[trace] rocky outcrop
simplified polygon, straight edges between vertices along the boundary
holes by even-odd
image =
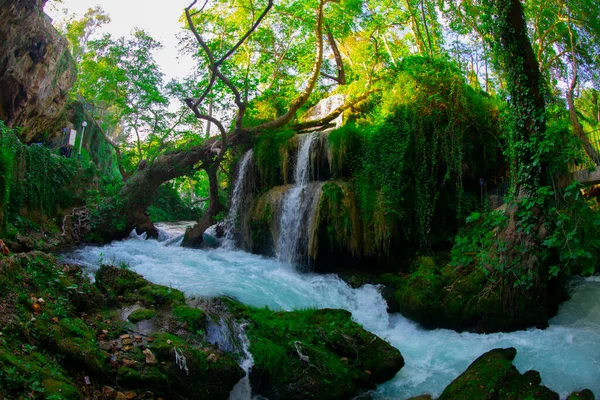
[[[352,321],[352,315],[344,310],[323,309],[319,310],[301,310],[290,312],[276,312],[264,308],[260,309],[245,306],[232,300],[224,299],[230,310],[236,318],[245,321],[245,329],[250,341],[250,350],[255,362],[250,375],[253,392],[267,397],[272,400],[281,399],[291,400],[298,399],[349,399],[394,377],[404,365],[404,359],[397,349]]]
[[[559,400],[559,395],[541,384],[541,378],[539,372],[531,370],[521,374],[512,363],[516,355],[516,351],[513,347],[504,349],[494,349],[482,355],[469,366],[467,370],[451,383],[440,396],[439,400],[470,400],[474,399],[491,400],[515,400],[522,399]],[[573,397],[594,399],[593,394],[588,390],[581,391],[582,397]],[[575,393],[570,396],[580,395]]]
[[[495,289],[496,283],[488,278],[481,269],[467,268],[456,268],[429,257],[420,257],[414,262],[411,273],[384,274],[376,281],[387,286],[383,293],[391,309],[397,310],[407,317],[430,329],[445,328],[460,331],[470,331],[479,333],[506,332],[524,329],[534,326],[541,328],[547,328],[549,318],[555,315],[558,309],[558,304],[568,298],[563,286],[556,280],[551,281],[539,291],[524,292],[517,298],[512,299],[518,306],[519,312],[514,314],[506,312],[502,292]]]
[[[71,55],[68,43],[51,24],[51,19],[42,11],[46,0],[0,0],[0,76],[0,119],[4,120],[9,127],[22,127],[22,140],[29,142],[38,141],[44,137],[53,138],[61,133],[60,121],[64,118],[67,95],[76,80],[76,65]]]

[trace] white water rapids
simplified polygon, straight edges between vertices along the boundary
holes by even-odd
[[[483,353],[493,348],[513,346],[518,350],[515,364],[521,372],[531,369],[539,370],[544,384],[564,397],[572,391],[588,388],[600,396],[600,276],[573,281],[572,299],[562,305],[558,315],[550,321],[550,327],[545,330],[532,329],[518,332],[481,335],[440,329],[427,331],[398,314],[388,314],[385,302],[376,286],[366,285],[358,289],[353,289],[335,275],[323,275],[299,273],[290,266],[275,260],[231,249],[197,250],[181,248],[177,236],[184,225],[175,226],[163,227],[162,241],[134,238],[99,247],[85,247],[65,256],[65,261],[76,262],[95,270],[101,262],[118,264],[123,262],[152,282],[179,288],[188,295],[205,296],[230,295],[249,305],[289,310],[311,307],[326,308],[342,308],[351,312],[355,321],[361,324],[368,330],[387,340],[401,351],[406,364],[393,380],[379,386],[374,395],[375,399],[403,399],[427,393],[438,396],[448,384],[467,368],[470,363]]]

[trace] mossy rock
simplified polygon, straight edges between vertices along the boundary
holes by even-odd
[[[139,369],[127,368],[119,369],[119,375],[130,387],[139,388],[150,388],[155,393],[170,397],[176,394],[193,398],[214,399],[221,399],[226,398],[233,387],[244,375],[244,371],[240,368],[237,362],[231,355],[220,352],[211,347],[199,342],[195,344],[178,336],[164,332],[157,332],[152,334],[154,340],[149,344],[149,348],[157,359],[157,363],[151,365],[139,363]],[[186,361],[179,364],[175,361],[183,357]]]
[[[531,371],[521,374],[512,363],[517,351],[513,348],[495,349],[482,355],[469,366],[466,371],[451,383],[440,396],[439,400],[470,400],[474,399],[505,400],[558,400],[560,396],[541,384],[541,379],[538,371]]]
[[[571,393],[568,397],[567,400],[595,400],[596,398],[592,391],[588,389],[585,389],[585,390],[578,392]]]
[[[129,315],[128,320],[133,323],[137,323],[141,321],[148,320],[156,316],[156,311],[152,309],[149,309],[143,308],[134,311]]]
[[[184,324],[189,331],[193,333],[206,329],[206,315],[203,310],[193,307],[183,305],[181,306],[177,306],[173,308],[172,313],[173,317],[180,322]]]
[[[272,399],[335,399],[350,398],[365,390],[372,389],[378,384],[390,379],[404,366],[404,360],[398,350],[352,321],[350,312],[342,310],[305,310],[290,312],[274,312],[270,310],[247,307],[231,300],[224,300],[235,317],[247,321],[246,332],[250,340],[250,350],[253,355],[255,362],[251,375],[252,388],[258,393]]]
[[[160,285],[153,284],[144,279],[142,276],[125,268],[119,268],[112,266],[103,265],[96,273],[96,284],[100,291],[108,296],[113,301],[122,301],[132,303],[137,301],[147,305],[173,305],[185,303],[185,297],[183,293],[176,289]]]

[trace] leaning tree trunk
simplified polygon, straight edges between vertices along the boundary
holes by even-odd
[[[147,208],[152,204],[156,192],[162,184],[172,179],[192,173],[199,167],[209,169],[213,164],[215,138],[211,138],[198,147],[166,153],[159,156],[152,162],[145,165],[140,163],[140,168],[130,177],[113,201],[114,207],[110,215],[101,215],[102,220],[95,223],[98,227],[98,235],[107,241],[126,237],[135,227],[137,234],[147,233],[148,237],[157,237],[158,233],[146,212]]]

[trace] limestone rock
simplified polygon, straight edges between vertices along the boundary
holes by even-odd
[[[70,52],[68,43],[52,25],[51,20],[42,10],[46,0],[26,0],[20,1],[0,0],[0,40],[3,44],[0,48],[0,119],[5,121],[9,127],[23,127],[22,138],[28,142],[39,141],[46,132],[52,138],[61,134],[60,119],[65,117],[65,106],[67,102],[67,95],[76,80],[76,66]]]

